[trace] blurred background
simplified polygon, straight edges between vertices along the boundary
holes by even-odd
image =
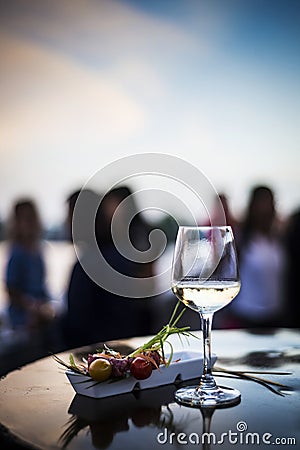
[[[1,287],[0,292],[0,309],[4,311],[7,300],[5,288],[5,269],[7,258],[6,226],[14,202],[22,197],[32,198],[38,207],[42,221],[48,284],[53,298],[59,303],[64,296],[74,258],[74,254],[65,229],[66,201],[72,191],[81,187],[95,172],[116,159],[129,155],[150,152],[165,153],[184,158],[202,171],[218,191],[226,194],[235,220],[243,220],[251,188],[259,184],[267,185],[274,191],[278,220],[285,225],[300,204],[299,106],[300,102],[300,5],[297,1],[263,0],[150,0],[12,0],[0,2],[0,110],[1,114],[0,137],[0,230],[2,242],[0,252]],[[13,334],[3,325],[2,340],[10,344]],[[144,187],[142,179],[135,179],[133,188],[138,189]]]

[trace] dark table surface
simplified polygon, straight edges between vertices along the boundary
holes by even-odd
[[[300,330],[277,330],[270,334],[256,334],[245,331],[214,330],[213,335],[213,351],[218,357],[217,365],[230,370],[253,370],[291,372],[291,375],[257,375],[289,386],[286,388],[274,387],[284,395],[280,396],[261,384],[243,379],[217,376],[217,382],[221,385],[226,385],[240,389],[242,402],[233,407],[222,409],[199,410],[178,405],[174,400],[175,384],[102,399],[95,399],[76,395],[60,366],[50,357],[37,361],[7,375],[0,383],[0,422],[2,431],[7,433],[11,441],[26,444],[30,447],[46,450],[63,448],[87,450],[97,448],[144,450],[162,448],[201,448],[205,449],[250,448],[269,448],[270,443],[279,448],[300,448]],[[112,343],[117,348],[125,347],[135,348],[145,341],[145,337]],[[189,348],[199,350],[201,343],[198,339],[189,339]],[[177,337],[171,340],[179,351],[183,347]],[[58,355],[67,362],[69,352]],[[91,349],[85,348],[76,353],[87,353]],[[210,426],[210,435],[203,438],[203,431],[208,432]]]

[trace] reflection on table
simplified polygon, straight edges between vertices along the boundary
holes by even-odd
[[[237,405],[226,409],[202,410],[178,405],[174,400],[174,393],[178,386],[170,385],[101,399],[97,399],[76,395],[61,368],[50,358],[45,358],[8,375],[0,384],[0,421],[7,429],[12,442],[26,442],[31,448],[81,450],[96,448],[141,450],[148,449],[200,448],[204,450],[219,448],[242,448],[246,441],[250,448],[264,448],[273,443],[289,444],[296,448],[300,441],[300,412],[299,408],[300,392],[300,333],[296,331],[279,330],[271,335],[257,335],[241,331],[213,331],[214,347],[219,357],[216,364],[230,370],[291,372],[291,375],[259,375],[288,386],[287,390],[273,384],[277,394],[259,383],[227,374],[225,379],[218,375],[218,383],[239,389],[242,395],[241,402]],[[141,338],[112,343],[120,349],[137,348]],[[201,343],[197,339],[190,341],[190,348],[196,351]],[[85,348],[78,351],[79,356],[93,350]],[[182,349],[180,342],[174,341],[175,348]],[[69,353],[59,355],[66,360]],[[195,384],[195,379],[183,384]],[[296,440],[296,445],[287,439]]]

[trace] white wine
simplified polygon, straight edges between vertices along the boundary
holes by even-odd
[[[227,305],[233,300],[240,290],[240,282],[226,281],[208,281],[202,284],[199,283],[199,280],[189,280],[180,282],[172,287],[174,294],[188,307],[200,313],[206,314],[211,314]]]
[[[175,392],[177,402],[189,407],[214,407],[237,404],[241,396],[240,392],[235,389],[217,386],[212,374],[211,345],[210,339],[213,314],[230,303],[239,292],[240,286],[237,256],[231,227],[227,226],[206,227],[179,227],[174,252],[172,268],[172,290],[182,303],[199,314],[201,321],[203,352],[204,365],[200,383],[195,386],[183,387]]]

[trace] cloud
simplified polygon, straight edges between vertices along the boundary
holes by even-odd
[[[147,108],[170,94],[168,81],[163,77],[161,59],[167,67],[168,61],[196,46],[195,40],[180,27],[137,11],[124,3],[108,0],[71,0],[50,1],[14,0],[3,6],[0,17],[1,32],[0,51],[2,63],[0,95],[2,100],[0,110],[4,119],[0,132],[0,150],[22,143],[25,148],[27,142],[40,141],[46,138],[54,143],[71,136],[77,141],[79,132],[81,140],[106,142],[110,140],[119,142],[140,133],[149,119]]]
[[[80,58],[85,64],[97,65],[102,68],[117,58],[121,59],[125,57],[132,58],[137,54],[146,60],[150,58],[154,60],[165,59],[167,53],[171,59],[192,48],[199,47],[199,43],[184,28],[154,16],[147,15],[129,6],[125,3],[112,0],[63,0],[57,1],[45,0],[41,2],[34,0],[26,0],[26,7],[20,7],[25,2],[20,0],[12,0],[12,6],[7,5],[0,18],[2,28],[43,43],[43,45],[53,46],[58,51],[67,53],[75,58]]]
[[[13,0],[0,3],[0,48],[1,66],[0,81],[1,113],[0,138],[2,208],[21,192],[38,193],[39,197],[47,200],[47,208],[53,213],[55,206],[50,207],[51,202],[76,183],[80,184],[100,165],[124,154],[132,148],[130,142],[140,138],[153,119],[153,104],[157,105],[168,91],[168,85],[162,76],[161,61],[167,64],[196,44],[187,32],[176,26],[138,12],[124,4],[114,1],[70,0],[51,1]]]
[[[51,139],[57,142],[68,135],[75,135],[75,140],[80,135],[86,137],[90,136],[105,141],[113,136],[118,141],[140,132],[143,128],[145,119],[145,112],[142,106],[122,88],[122,86],[104,74],[100,74],[82,67],[66,57],[30,42],[18,40],[2,34],[0,40],[0,51],[3,70],[1,74],[1,101],[0,110],[3,118],[0,133],[1,138],[0,146],[12,146],[14,141],[23,142],[26,146],[26,141]]]

